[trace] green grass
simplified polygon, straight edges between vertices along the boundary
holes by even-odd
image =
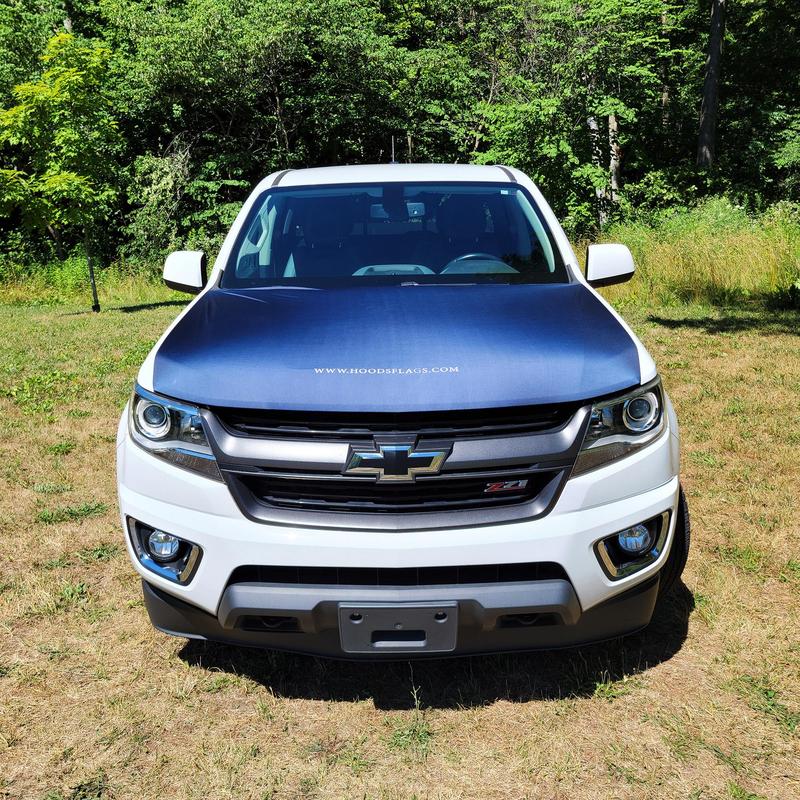
[[[433,730],[422,712],[415,711],[409,719],[397,719],[392,722],[393,730],[387,741],[389,749],[403,751],[423,758],[428,753],[434,736]]]
[[[215,674],[202,686],[202,691],[212,694],[223,692],[228,688],[237,685],[237,677],[226,674]]]
[[[49,495],[58,494],[70,491],[72,487],[71,484],[50,482],[45,482],[43,483],[38,483],[33,485],[33,491],[39,494]]]
[[[75,556],[78,562],[83,563],[106,563],[120,554],[122,550],[121,545],[110,543],[105,543],[98,545],[84,548],[76,552]]]
[[[800,712],[791,711],[781,700],[779,691],[774,688],[769,678],[764,676],[757,678],[745,674],[736,681],[735,687],[740,696],[747,700],[751,708],[766,715],[775,721],[785,733],[794,734],[800,727]]]
[[[87,266],[84,258],[75,255],[62,262],[53,262],[35,267],[11,267],[5,261],[0,272],[0,301],[11,306],[33,306],[45,309],[59,306],[66,302],[80,304],[87,309],[91,307],[91,297]],[[180,301],[186,297],[166,288],[160,279],[161,265],[153,264],[150,269],[142,271],[130,271],[120,264],[96,271],[101,308],[105,310],[114,307],[152,304],[167,300]]]
[[[106,774],[101,772],[97,775],[79,783],[73,788],[65,793],[53,790],[49,792],[44,796],[43,800],[103,800],[110,797],[109,791],[108,780]]]
[[[732,781],[727,784],[727,793],[730,800],[768,800],[765,796],[748,791],[734,781]]]
[[[699,618],[703,620],[708,626],[712,626],[717,615],[717,610],[713,599],[707,595],[700,592],[695,592],[693,596],[694,598],[695,612]]]
[[[413,684],[411,692],[413,703],[413,709],[408,716],[389,719],[388,723],[393,729],[386,743],[389,749],[403,752],[418,759],[424,759],[428,754],[433,742],[434,733],[425,712],[421,707],[419,688]]]
[[[340,739],[338,735],[333,735],[322,739],[315,740],[311,745],[308,752],[310,758],[319,760],[329,767],[341,765],[350,770],[352,774],[357,776],[367,771],[370,765],[369,761],[362,755],[361,750],[366,741],[366,737],[359,737],[356,741],[348,742]]]
[[[72,562],[67,554],[63,554],[55,558],[47,560],[41,564],[42,569],[48,570],[68,568]]]
[[[57,370],[51,370],[43,373],[30,375],[17,384],[11,386],[3,390],[4,394],[12,399],[25,413],[32,414],[53,410],[55,404],[66,399],[75,393],[74,375]]]
[[[90,517],[104,514],[108,507],[104,502],[87,502],[74,506],[65,506],[54,509],[43,509],[37,513],[36,518],[39,522],[46,524],[53,524],[71,521],[77,521]]]
[[[764,553],[749,544],[741,545],[734,544],[730,545],[721,545],[717,547],[717,554],[724,561],[745,572],[758,575],[762,573],[767,559]]]
[[[782,582],[800,584],[800,560],[790,559],[785,565],[779,574],[779,578]]]
[[[55,444],[48,446],[47,451],[48,453],[61,456],[70,454],[76,448],[76,442],[69,440],[64,441],[55,443]]]
[[[110,543],[106,543],[93,546],[85,547],[72,554],[64,553],[55,558],[47,560],[41,564],[42,568],[48,570],[61,569],[78,564],[106,563],[120,554],[123,550],[118,544]]]
[[[88,596],[88,588],[85,582],[78,582],[76,583],[64,583],[61,587],[56,597],[55,606],[55,610],[67,610],[85,602]]]
[[[622,697],[628,694],[636,687],[638,682],[633,678],[629,676],[625,676],[621,679],[617,680],[613,680],[607,677],[603,680],[596,683],[593,692],[594,697],[608,701],[612,701]]]
[[[687,454],[689,458],[700,466],[711,467],[718,467],[722,466],[722,461],[717,454],[704,451],[692,451]]]

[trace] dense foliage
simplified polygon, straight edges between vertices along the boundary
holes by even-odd
[[[0,211],[3,253],[34,262],[59,257],[88,245],[107,260],[154,263],[173,245],[212,247],[249,187],[271,170],[308,165],[388,161],[394,135],[398,160],[500,162],[521,167],[537,180],[573,234],[583,235],[627,216],[695,202],[708,194],[726,194],[747,209],[760,209],[779,199],[800,200],[800,16],[792,0],[459,0],[7,0],[0,0]],[[697,166],[699,108],[704,90],[712,3],[725,12],[713,164]]]

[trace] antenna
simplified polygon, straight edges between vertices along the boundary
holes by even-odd
[[[395,158],[395,137],[393,134],[391,137],[391,159],[390,164],[396,164],[397,162]]]

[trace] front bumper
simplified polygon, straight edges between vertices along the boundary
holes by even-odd
[[[387,660],[412,657],[433,657],[562,648],[601,641],[635,632],[649,624],[658,594],[658,575],[582,613],[574,591],[568,581],[540,582],[554,585],[504,585],[501,591],[486,591],[486,587],[459,586],[457,591],[437,586],[437,600],[449,595],[464,598],[457,601],[461,614],[456,648],[448,652],[378,651],[369,653],[369,659]],[[409,592],[335,589],[328,587],[305,587],[299,592],[261,585],[256,609],[249,604],[257,597],[242,597],[228,589],[224,594],[219,618],[157,589],[143,580],[144,599],[152,624],[158,629],[170,635],[337,658],[358,658],[360,654],[344,652],[340,638],[338,612],[341,603],[356,604],[368,594],[370,603],[375,603],[377,597],[402,594],[407,601]],[[252,630],[229,624],[249,611],[265,611],[300,620],[299,629],[291,631]],[[429,598],[430,590],[415,590]],[[506,626],[505,618],[518,623]]]
[[[166,632],[183,636],[343,657],[336,614],[340,603],[365,602],[455,601],[460,612],[455,654],[568,646],[623,635],[648,624],[657,592],[659,573],[670,551],[676,515],[671,513],[667,544],[658,560],[638,573],[614,582],[607,578],[593,549],[599,539],[678,507],[678,443],[673,415],[667,432],[647,448],[593,472],[568,480],[552,512],[542,518],[468,527],[405,531],[349,530],[257,522],[245,518],[224,484],[196,475],[152,457],[129,440],[124,414],[118,436],[118,488],[123,525],[128,516],[200,545],[204,554],[189,585],[178,585],[147,571],[139,562],[126,535],[131,561],[145,582],[145,600],[154,626]],[[566,580],[500,584],[385,588],[307,585],[229,584],[235,569],[247,565],[347,568],[409,568],[532,563],[553,563],[564,569]],[[296,630],[246,630],[236,619],[247,616],[296,618]],[[499,619],[517,615],[535,618],[531,624],[507,625]]]

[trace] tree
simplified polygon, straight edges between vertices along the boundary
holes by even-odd
[[[725,20],[726,0],[712,0],[711,11],[711,22],[706,63],[704,86],[700,112],[697,157],[697,165],[708,169],[713,165],[715,158],[716,132],[718,109],[722,49],[725,32]]]
[[[754,208],[784,197],[799,198],[800,35],[797,0],[708,0],[698,4],[674,0],[279,0],[0,0],[0,109],[0,207],[0,256],[68,254],[89,230],[112,259],[118,252],[155,265],[167,247],[183,244],[210,249],[218,242],[249,187],[272,170],[328,164],[387,161],[392,136],[396,136],[398,160],[505,162],[526,170],[539,184],[572,235],[590,235],[609,218],[691,202],[705,193],[726,193]],[[703,97],[699,129],[698,100]]]
[[[41,54],[50,38],[66,19],[66,12],[60,0],[0,0],[0,105],[4,105],[11,97],[11,91],[14,86],[30,80],[42,71]]]
[[[110,51],[99,43],[85,41],[66,32],[51,37],[42,58],[45,70],[39,80],[18,85],[12,90],[16,105],[0,112],[0,143],[3,167],[0,171],[0,205],[7,212],[15,208],[29,226],[47,231],[60,258],[65,256],[65,247],[83,239],[89,245],[102,223],[108,223],[114,214],[118,197],[118,159],[122,144],[106,92],[105,77]]]
[[[508,160],[534,174],[572,229],[601,228],[622,199],[627,150],[634,150],[647,127],[640,120],[661,113],[664,81],[663,60],[670,47],[663,34],[663,0],[589,0],[579,4],[562,0],[538,0],[527,9],[514,62],[499,92],[487,138],[491,143],[481,160]],[[527,124],[520,112],[527,108]],[[517,142],[509,151],[505,143]]]

